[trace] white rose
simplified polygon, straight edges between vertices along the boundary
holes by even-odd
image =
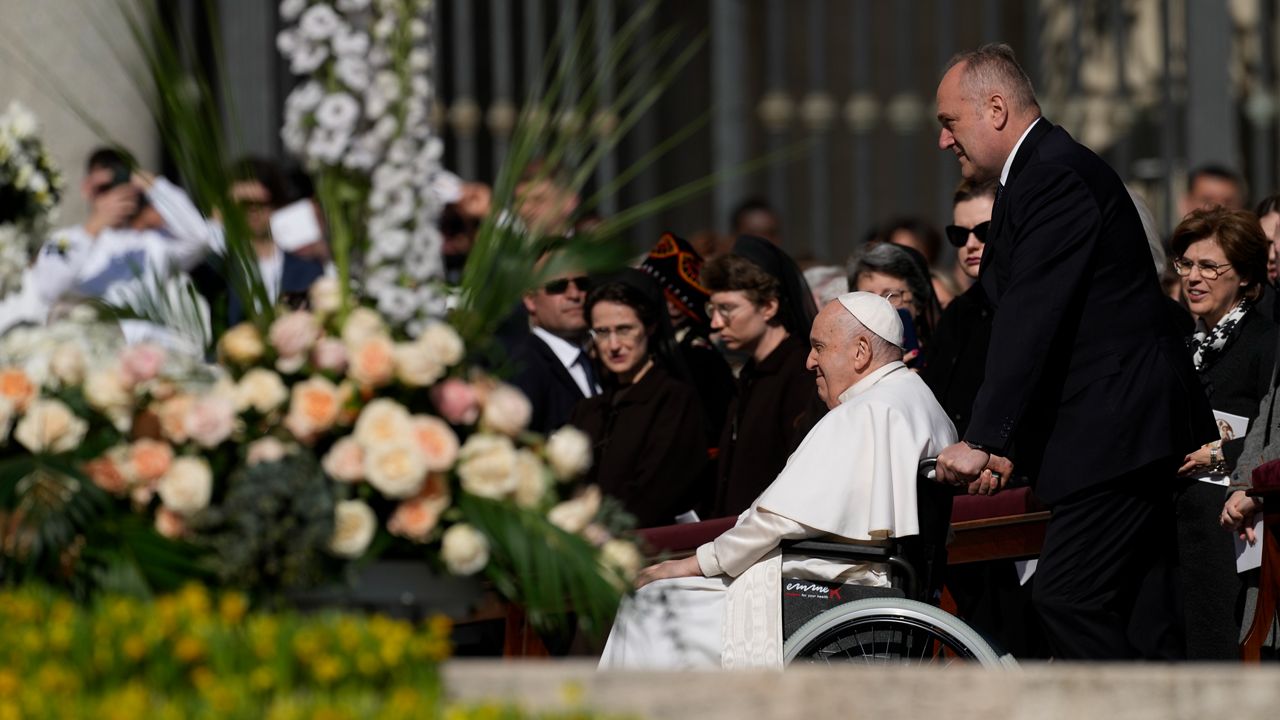
[[[417,493],[422,487],[427,475],[427,466],[421,452],[413,443],[401,443],[383,444],[369,450],[365,456],[364,470],[368,483],[386,497],[400,499],[409,497]]]
[[[267,415],[283,405],[289,398],[289,390],[276,372],[263,368],[255,368],[248,371],[234,388],[236,411],[243,412],[251,408],[262,415]]]
[[[183,426],[186,436],[203,447],[210,449],[216,447],[229,438],[235,427],[235,404],[233,400],[220,394],[210,394],[199,399],[191,406],[183,422]]]
[[[49,365],[50,375],[65,387],[79,385],[84,381],[86,368],[84,355],[79,346],[69,341],[58,345],[50,357]]]
[[[478,433],[469,437],[459,452],[458,473],[462,488],[470,494],[491,499],[502,499],[514,492],[518,486],[518,479],[516,475],[516,450],[510,439],[497,435]]]
[[[84,419],[77,417],[65,403],[54,399],[36,399],[29,405],[24,416],[20,419],[13,433],[15,440],[32,453],[62,453],[75,449],[83,439],[88,429],[88,424]]]
[[[108,367],[103,369],[91,371],[86,378],[83,390],[86,402],[93,408],[108,415],[130,409],[133,400],[132,396],[125,386],[123,379],[114,367]]]
[[[553,524],[568,533],[577,534],[587,527],[595,517],[599,510],[601,502],[601,492],[597,486],[591,484],[575,498],[556,505],[548,514],[548,520]]]
[[[411,387],[429,387],[444,375],[446,370],[445,366],[437,361],[430,352],[419,343],[397,343],[393,353],[396,377],[405,385]]]
[[[600,561],[602,565],[616,571],[626,583],[629,586],[643,565],[644,559],[634,543],[619,539],[611,539],[603,544],[600,554]]]
[[[311,311],[322,316],[330,315],[338,311],[341,305],[341,297],[340,286],[337,278],[325,276],[315,281],[308,290],[308,295]]]
[[[541,504],[549,488],[549,484],[544,465],[535,453],[526,449],[520,449],[517,453],[515,472],[517,480],[517,486],[513,496],[517,505],[526,508],[536,508]]]
[[[411,423],[411,417],[407,409],[395,401],[385,398],[378,398],[369,403],[361,412],[356,422],[352,435],[367,451],[383,445],[410,442],[414,441]]]
[[[483,409],[481,417],[481,426],[511,436],[517,435],[527,427],[531,417],[532,409],[528,400],[520,390],[510,385],[499,383],[487,393],[483,401]]]
[[[580,475],[588,469],[592,461],[592,451],[589,437],[581,431],[571,426],[565,426],[553,433],[548,439],[545,449],[548,461],[553,471],[560,480],[570,480]]]
[[[363,554],[373,539],[378,521],[373,511],[365,502],[358,500],[346,500],[336,503],[334,516],[335,524],[334,534],[329,543],[330,552],[342,558],[356,558]]]
[[[466,576],[478,573],[489,563],[489,544],[486,537],[470,525],[460,522],[447,529],[443,534],[441,548],[441,555],[449,571],[455,575]]]
[[[446,323],[436,322],[430,322],[416,341],[431,358],[446,366],[454,366],[464,358],[465,348],[462,339],[455,329]]]
[[[341,337],[344,343],[350,348],[363,344],[367,340],[378,335],[385,335],[387,331],[382,319],[375,310],[365,307],[358,307],[351,311],[341,331]]]
[[[163,505],[172,511],[184,516],[192,514],[207,507],[210,501],[212,492],[212,471],[204,459],[195,457],[180,457],[174,459],[168,471],[160,480],[156,489]]]
[[[334,479],[342,482],[353,483],[359,482],[365,478],[364,465],[365,452],[357,441],[349,435],[336,441],[322,460],[322,467],[327,474]]]

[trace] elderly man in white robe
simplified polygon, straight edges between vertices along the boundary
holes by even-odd
[[[874,543],[919,533],[916,497],[918,464],[956,441],[955,428],[926,385],[902,363],[903,326],[898,314],[884,298],[867,292],[851,292],[828,303],[813,322],[807,367],[816,374],[817,391],[831,411],[811,430],[776,479],[738,519],[734,527],[697,549],[697,555],[644,568],[636,580],[638,592],[622,604],[601,659],[600,668],[782,667],[781,576],[887,586],[887,569],[881,564],[840,564],[813,558],[782,556],[778,548],[782,540],[821,537],[849,543]],[[993,482],[988,473],[974,483],[973,491],[984,490]]]

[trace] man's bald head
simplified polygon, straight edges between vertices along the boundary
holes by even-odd
[[[947,70],[963,65],[959,70],[961,85],[968,97],[976,103],[981,103],[992,95],[1001,95],[1007,101],[1011,114],[1029,114],[1037,118],[1041,112],[1030,79],[1018,63],[1011,47],[1003,43],[994,43],[954,55],[948,63]]]
[[[845,308],[839,300],[833,300],[824,307],[815,319],[810,334],[811,350],[805,366],[815,372],[818,394],[830,409],[836,407],[842,394],[863,378],[888,363],[902,359],[903,351],[867,328]]]

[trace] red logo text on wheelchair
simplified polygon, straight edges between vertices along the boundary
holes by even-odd
[[[788,597],[800,597],[810,599],[835,600],[842,600],[840,593],[840,587],[837,583],[829,585],[824,583],[805,581],[788,580],[784,589],[784,595]]]

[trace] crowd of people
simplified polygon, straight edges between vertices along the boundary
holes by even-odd
[[[1029,484],[1054,513],[1040,568],[1025,588],[1008,562],[953,571],[953,591],[976,625],[1006,646],[1028,656],[1236,659],[1253,576],[1236,571],[1237,539],[1251,544],[1260,502],[1246,494],[1253,468],[1280,455],[1270,433],[1275,418],[1280,196],[1267,197],[1250,213],[1241,176],[1215,165],[1190,173],[1181,222],[1164,237],[1140,199],[1103,162],[1045,119],[1012,54],[996,46],[960,56],[939,85],[940,148],[956,153],[963,171],[950,218],[899,218],[867,235],[841,268],[798,261],[786,252],[779,215],[762,198],[747,199],[729,218],[733,235],[664,233],[630,268],[600,277],[569,269],[527,292],[499,337],[517,384],[532,403],[531,429],[545,434],[570,424],[589,435],[594,457],[589,477],[643,528],[738,515],[738,526],[677,569],[650,572],[643,582],[685,575],[736,577],[768,552],[769,538],[802,536],[818,529],[854,542],[913,533],[915,519],[854,517],[841,502],[864,503],[842,489],[841,456],[879,453],[911,436],[909,455],[941,455],[939,477],[976,493]],[[170,272],[190,273],[219,324],[235,324],[246,314],[225,280],[221,230],[169,181],[133,169],[118,152],[103,149],[89,157],[82,192],[91,210],[85,223],[54,232],[29,271],[50,316],[69,298],[127,299],[131,287]],[[295,304],[327,269],[322,232],[286,239],[273,232],[273,216],[309,192],[266,160],[247,159],[236,164],[232,196],[244,207],[269,301]],[[547,240],[543,263],[560,252],[554,239],[584,230],[574,194],[541,168],[519,185],[519,220]],[[456,280],[492,200],[483,184],[459,182],[441,221],[447,274]],[[154,340],[165,331],[140,322],[124,327],[129,341]],[[831,507],[797,508],[794,496],[820,504],[818,478],[830,485]],[[849,467],[874,476],[884,462],[848,457]],[[887,440],[889,418],[900,411],[908,417]],[[1001,613],[982,613],[981,602],[1000,596]]]

